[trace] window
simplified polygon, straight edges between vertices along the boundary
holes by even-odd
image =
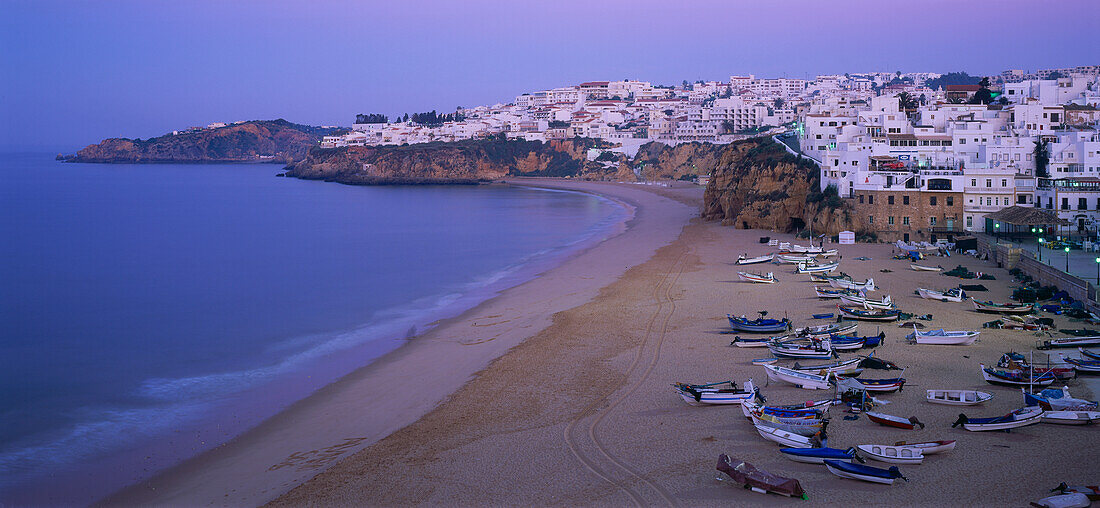
[[[966,139],[964,138],[960,138],[959,143],[960,144],[966,144]]]
[[[992,184],[992,179],[986,179],[985,184],[985,185],[987,188],[991,188]]]
[[[1096,207],[1099,212],[1100,210],[1100,198],[1097,198]]]
[[[868,204],[873,205],[874,203],[874,195],[868,195]]]
[[[1068,210],[1069,208],[1068,202],[1068,198],[1063,197],[1065,198],[1062,198],[1061,209],[1064,210]]]
[[[936,196],[931,196],[929,201],[931,206],[936,206],[937,202],[937,200]]]
[[[1002,200],[1004,206],[1008,206],[1010,204],[1009,199],[1008,197],[1004,197]]]
[[[893,205],[895,200],[893,195],[889,195],[891,196],[888,196],[888,203],[889,205]]]
[[[909,205],[909,199],[910,199],[908,195],[904,195],[906,196],[903,196],[903,204],[905,205]]]
[[[929,221],[930,226],[936,226],[937,220],[936,222],[936,217],[931,217],[930,216]]]
[[[972,179],[971,181],[971,185],[972,187],[976,187],[977,186],[976,179]]]
[[[902,224],[907,226],[910,225],[910,217],[906,216],[905,215],[902,219]]]
[[[888,224],[890,225],[894,225],[895,223],[894,216],[889,216],[888,219]]]
[[[949,206],[953,206],[953,196],[950,196],[946,197],[946,205]]]
[[[1085,198],[1079,198],[1079,202],[1078,207],[1079,210],[1087,210],[1087,199]]]
[[[966,227],[968,228],[972,228],[973,226],[973,217],[971,216],[967,216],[966,219]]]
[[[864,195],[860,194],[862,195],[859,195],[859,203],[862,204],[864,203]]]
[[[992,206],[991,198],[987,197],[986,200],[986,206]]]
[[[1006,179],[1002,179],[1001,183],[1001,187],[1007,187],[1007,181]]]
[[[874,218],[873,216],[869,216],[868,219],[868,223],[870,224],[874,224]]]

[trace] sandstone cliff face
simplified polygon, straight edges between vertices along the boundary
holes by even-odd
[[[647,179],[679,179],[692,176],[709,174],[718,164],[726,145],[719,145],[695,142],[670,146],[660,143],[653,142],[642,145],[632,161],[632,166],[639,169],[642,175]]]
[[[316,145],[323,136],[335,130],[290,123],[284,120],[246,122],[216,129],[162,136],[146,140],[119,138],[108,139],[98,144],[89,145],[67,160],[73,162],[135,163],[154,162],[250,162],[257,161],[288,162],[305,157],[310,148]]]
[[[604,145],[600,141],[589,139],[558,140],[545,143],[536,141],[483,139],[449,143],[430,143],[402,146],[322,148],[313,148],[303,160],[287,166],[287,176],[338,181],[346,183],[386,183],[395,179],[406,183],[418,180],[454,180],[458,181],[499,179],[509,176],[539,176],[562,177],[588,174],[593,164],[585,161],[588,148]]]
[[[824,194],[818,191],[819,183],[818,169],[814,164],[791,155],[768,137],[730,144],[725,147],[705,190],[702,217],[709,220],[721,220],[723,224],[748,229],[762,229],[790,233],[812,226],[814,233],[834,235],[844,230],[858,231],[858,227],[848,204],[834,194]]]

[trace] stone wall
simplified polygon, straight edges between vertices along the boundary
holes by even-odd
[[[999,244],[993,239],[983,235],[978,235],[978,252],[980,256],[988,256],[989,260],[1006,269],[1017,268],[1037,281],[1044,286],[1053,286],[1065,291],[1074,299],[1083,302],[1091,312],[1100,312],[1100,305],[1097,301],[1098,297],[1098,288],[1089,282],[1066,272],[1036,260],[1030,251]]]
[[[901,240],[914,242],[921,241],[931,242],[933,235],[938,239],[947,239],[962,234],[963,201],[961,192],[922,192],[918,190],[892,190],[888,191],[856,191],[853,198],[847,199],[853,208],[856,221],[862,228],[875,231],[880,240],[890,242]],[[954,232],[948,232],[950,219]],[[931,218],[936,218],[936,224],[931,224]],[[935,204],[930,203],[935,198]],[[907,217],[909,224],[905,224]]]

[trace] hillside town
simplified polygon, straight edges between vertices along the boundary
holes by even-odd
[[[730,76],[727,81],[700,81],[667,87],[642,81],[597,81],[521,94],[509,103],[458,109],[446,115],[420,114],[391,121],[383,115],[360,115],[350,132],[322,138],[321,147],[396,145],[495,137],[544,141],[577,137],[602,139],[629,155],[645,142],[672,144],[691,142],[725,143],[765,134],[787,144],[791,151],[812,159],[821,169],[820,187],[851,201],[883,240],[928,241],[995,228],[985,216],[1013,205],[1047,209],[1072,224],[1071,231],[1094,231],[1100,222],[1100,65],[1034,71],[1007,70],[996,76],[972,77],[971,84],[950,84],[952,75],[892,72],[822,75],[811,79]]]

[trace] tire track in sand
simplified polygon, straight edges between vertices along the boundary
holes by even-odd
[[[586,408],[579,417],[571,422],[564,431],[564,438],[572,453],[587,469],[626,494],[636,506],[663,504],[670,506],[679,505],[666,490],[648,479],[633,467],[613,454],[600,439],[598,429],[610,413],[637,390],[646,380],[660,359],[661,347],[665,339],[670,321],[676,309],[672,290],[685,269],[686,249],[675,261],[654,287],[652,297],[657,305],[647,323],[642,341],[626,374],[628,379],[641,369],[641,376],[623,392],[612,399],[606,397],[595,401]],[[587,431],[582,437],[587,437],[587,446],[593,448],[604,463],[602,468],[597,460],[587,455],[573,435],[577,425],[594,415],[594,419],[588,424]],[[630,484],[643,483],[643,490],[647,491],[645,495]],[[656,343],[647,349],[656,330]],[[597,409],[605,402],[607,406],[602,412]],[[661,324],[658,328],[653,327],[659,320]],[[643,357],[648,360],[643,366]]]

